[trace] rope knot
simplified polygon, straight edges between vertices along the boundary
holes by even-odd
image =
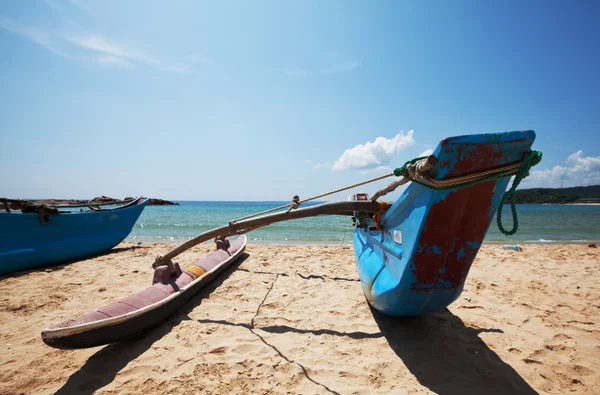
[[[300,199],[298,195],[294,195],[287,211],[288,213],[293,210],[297,209],[300,205],[301,203]]]
[[[298,195],[294,195],[292,199],[291,205],[292,209],[297,209],[300,205],[300,199]]]
[[[414,159],[407,161],[404,165],[399,168],[394,169],[394,174],[397,178],[398,177],[402,176],[406,178],[411,178],[411,173],[416,175],[417,171],[417,165],[421,160],[429,158],[427,156],[423,156],[423,157],[414,158]]]
[[[168,266],[169,268],[170,273],[174,273],[176,272],[176,268],[171,259],[166,258],[160,255],[158,255],[155,259],[155,261],[152,266],[155,270],[156,269],[161,266]]]

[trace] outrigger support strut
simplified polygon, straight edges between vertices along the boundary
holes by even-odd
[[[255,229],[279,222],[323,215],[343,215],[352,216],[355,211],[371,213],[377,212],[380,207],[380,203],[376,201],[339,201],[325,203],[309,207],[301,208],[295,210],[275,213],[239,221],[235,222],[234,227],[230,224],[207,231],[180,245],[163,256],[158,256],[153,265],[154,268],[167,264],[175,257],[189,249],[203,242],[217,238],[222,238],[233,235],[242,234]]]

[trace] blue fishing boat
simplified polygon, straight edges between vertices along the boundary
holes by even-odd
[[[409,316],[421,315],[444,309],[460,296],[470,268],[495,214],[500,218],[503,198],[514,198],[515,189],[533,166],[541,160],[541,153],[530,149],[535,139],[534,131],[523,131],[453,137],[443,140],[431,155],[409,161],[393,172],[303,200],[295,195],[290,203],[231,221],[225,225],[205,232],[175,248],[163,256],[158,256],[153,265],[155,270],[152,286],[133,295],[87,313],[43,329],[42,338],[46,344],[60,348],[85,348],[113,342],[138,334],[160,323],[239,257],[247,244],[244,235],[230,243],[227,236],[238,235],[278,222],[322,215],[350,215],[355,226],[354,245],[359,277],[368,302],[379,312],[390,315]],[[355,194],[349,201],[330,202],[300,209],[300,204],[389,177],[398,177],[371,197],[364,193]],[[216,251],[184,268],[172,260],[194,246],[215,239]],[[393,205],[379,199],[407,182],[412,183]],[[518,229],[514,199],[511,203],[514,225],[508,232],[498,220],[501,231],[511,235]],[[512,176],[514,180],[510,189],[504,194]]]
[[[101,204],[93,204],[88,211],[75,211],[76,206],[39,204],[28,202],[11,201],[14,209],[16,202],[20,210],[11,210],[7,199],[3,199],[5,211],[0,213],[0,275],[7,273],[49,265],[83,258],[102,253],[114,247],[127,237],[148,202],[148,198],[137,198],[123,205],[112,208],[101,208]]]
[[[423,184],[416,178],[393,205],[380,214],[379,218],[366,217],[354,230],[354,248],[360,280],[367,299],[376,310],[389,315],[404,316],[422,315],[441,310],[457,299],[462,291],[470,268],[502,200],[512,174],[511,165],[515,164],[517,168],[527,159],[529,151],[535,139],[534,131],[473,135],[447,138],[440,143],[433,153],[435,161],[425,173],[433,181],[458,180],[455,188],[451,183],[443,188]],[[464,177],[473,174],[481,175],[478,181],[465,181]],[[485,178],[486,171],[497,175]],[[492,171],[506,169],[506,173]]]

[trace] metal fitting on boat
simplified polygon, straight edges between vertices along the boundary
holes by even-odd
[[[379,208],[374,214],[372,218],[374,222],[375,220],[376,226],[376,230],[381,230],[381,215],[386,213],[390,207],[391,206],[388,202],[381,200],[379,202]]]

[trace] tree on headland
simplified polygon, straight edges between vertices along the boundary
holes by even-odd
[[[517,190],[515,193],[515,203],[520,204],[555,204],[578,203],[600,203],[600,184],[593,186],[585,186],[566,188],[538,188]],[[506,193],[503,200],[506,204]]]

